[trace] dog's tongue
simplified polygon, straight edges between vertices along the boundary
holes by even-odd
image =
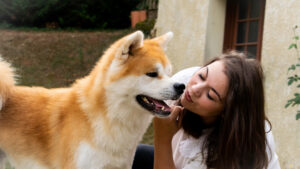
[[[160,100],[156,100],[152,98],[151,97],[151,101],[155,104],[155,108],[159,110],[161,110],[169,112],[171,111],[171,108],[164,102]]]

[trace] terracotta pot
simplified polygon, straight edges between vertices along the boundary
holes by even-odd
[[[142,22],[142,21],[146,20],[147,16],[146,14],[146,10],[141,10],[137,11],[131,11],[131,26],[133,29],[138,22]]]

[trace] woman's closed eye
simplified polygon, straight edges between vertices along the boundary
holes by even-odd
[[[204,81],[205,79],[202,74],[201,72],[199,75],[200,79]]]
[[[212,97],[211,96],[208,91],[207,94],[208,99],[213,100],[211,101],[215,101],[216,100]]]
[[[208,76],[208,67],[206,67],[206,76],[203,75],[204,72],[201,71],[201,73],[199,73],[199,78],[204,81],[204,79],[205,81]]]

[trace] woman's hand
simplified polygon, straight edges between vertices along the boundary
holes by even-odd
[[[158,141],[160,142],[165,142],[163,143],[171,142],[172,139],[176,132],[180,129],[182,118],[183,107],[178,106],[175,106],[171,107],[171,113],[168,117],[164,118],[161,118],[155,117],[153,121],[154,127],[154,139],[160,140]]]

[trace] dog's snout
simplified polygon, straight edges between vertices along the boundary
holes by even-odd
[[[175,83],[174,86],[174,88],[178,95],[182,94],[185,88],[185,85],[182,83]]]

